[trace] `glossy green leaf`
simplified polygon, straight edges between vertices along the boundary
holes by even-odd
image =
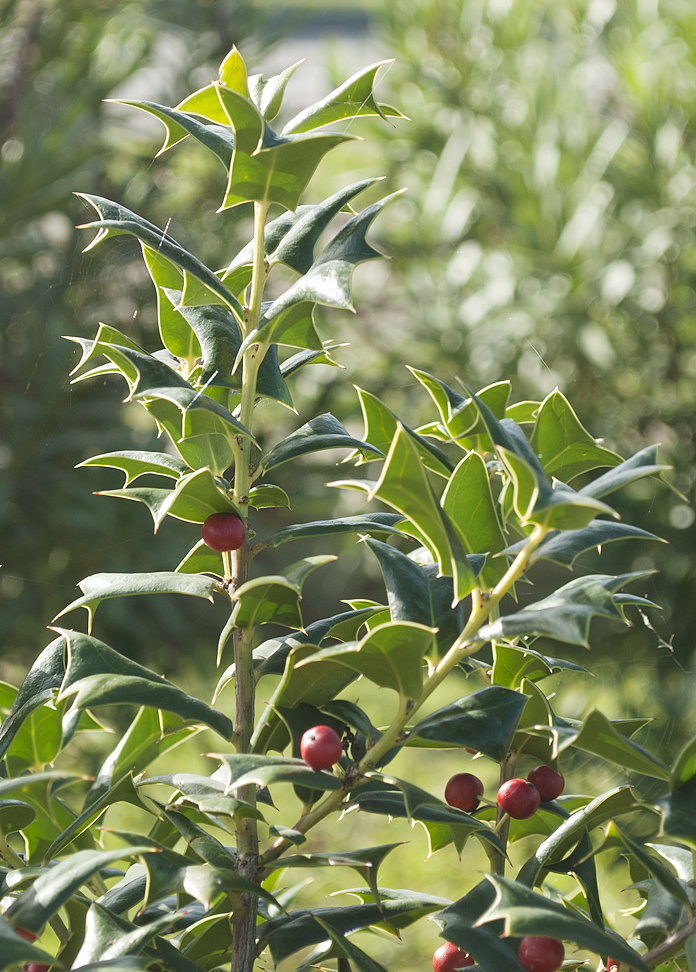
[[[376,901],[379,901],[379,891],[377,885],[377,877],[380,865],[391,852],[398,847],[403,846],[403,842],[398,842],[356,850],[341,852],[324,852],[301,854],[286,856],[271,863],[271,868],[309,868],[333,866],[345,866],[353,868],[368,884]]]
[[[658,881],[651,877],[646,879],[635,882],[632,886],[646,901],[634,930],[636,936],[649,945],[655,945],[663,941],[685,923],[688,914],[685,910],[683,904],[664,889]]]
[[[176,568],[177,572],[188,574],[210,573],[222,580],[224,576],[224,567],[222,554],[212,550],[201,539],[191,548]]]
[[[277,906],[277,901],[273,895],[258,885],[240,876],[231,868],[223,868],[204,865],[190,865],[182,872],[181,889],[202,903],[206,908],[210,908],[215,900],[222,894],[229,891],[256,895]]]
[[[158,251],[141,243],[144,261],[156,289],[159,332],[163,345],[175,356],[185,361],[189,371],[201,353],[200,343],[184,316],[172,306],[172,302],[167,297],[165,291],[167,289],[183,293],[184,277],[182,272],[170,261],[162,257]],[[180,298],[176,303],[180,305]]]
[[[497,891],[495,901],[478,921],[484,924],[489,921],[504,920],[504,935],[519,937],[527,935],[549,936],[572,942],[599,955],[609,954],[636,969],[648,972],[648,968],[638,953],[622,940],[609,934],[592,922],[569,910],[561,904],[534,892],[524,885],[500,876],[487,876]]]
[[[421,566],[395,547],[377,540],[369,539],[367,544],[378,560],[386,585],[390,612],[392,621],[410,621],[437,628],[435,639],[439,654],[445,654],[460,633],[464,625],[462,608],[459,604],[453,608],[453,590],[451,578],[437,576],[437,565]]]
[[[302,644],[292,648],[287,655],[283,675],[258,721],[252,737],[252,748],[257,752],[264,752],[270,749],[283,751],[291,739],[298,744],[293,746],[293,756],[300,756],[299,739],[303,732],[317,724],[317,707],[332,699],[357,678],[357,673],[339,662],[331,659],[324,660],[320,665],[300,666],[300,662],[316,653],[320,649],[312,644]],[[311,713],[308,721],[300,718],[299,736],[295,741],[291,715],[286,714],[286,710],[296,711],[304,703],[311,703]]]
[[[7,799],[0,799],[0,832],[4,835],[6,835],[23,830],[32,823],[36,816],[36,812],[34,807],[24,801],[5,798]]]
[[[589,629],[592,618],[599,616],[623,622],[623,616],[617,602],[617,592],[628,582],[643,575],[639,573],[614,576],[600,574],[589,575],[571,581],[547,597],[516,612],[484,626],[479,631],[477,637],[485,641],[504,638],[511,639],[536,635],[543,635],[566,643],[583,645],[589,648]]]
[[[64,745],[63,734],[64,704],[49,702],[33,710],[18,729],[6,753],[7,769],[10,776],[19,774],[29,769],[40,770],[53,763]]]
[[[235,605],[233,616],[233,625],[238,628],[250,628],[263,623],[272,622],[295,628],[302,628],[302,620],[299,604],[303,584],[307,576],[315,569],[337,559],[331,555],[321,555],[313,557],[305,558],[285,568],[282,574],[258,577],[244,583],[235,591],[233,598]]]
[[[634,812],[641,809],[629,786],[622,786],[604,793],[574,813],[565,821],[544,841],[540,845],[519,871],[518,881],[532,887],[543,880],[545,870],[564,859],[585,833],[622,814]]]
[[[305,523],[292,524],[277,531],[262,541],[260,545],[264,547],[274,547],[289,541],[336,534],[354,533],[376,535],[386,534],[401,535],[398,525],[404,521],[404,517],[399,514],[385,513],[373,513]]]
[[[263,788],[276,783],[287,783],[300,784],[314,789],[327,790],[341,789],[341,781],[329,772],[315,772],[301,759],[273,755],[213,753],[209,756],[220,760],[226,772],[225,791],[227,793],[251,783],[255,784]]]
[[[343,934],[333,929],[331,925],[315,915],[313,920],[325,929],[338,955],[346,956],[346,960],[343,964],[339,957],[338,962],[338,972],[342,972],[346,969],[350,972],[353,966],[358,972],[388,972],[383,966],[375,961]]]
[[[230,739],[233,734],[233,727],[229,718],[197,699],[185,693],[172,683],[146,668],[118,653],[102,642],[76,631],[62,631],[68,646],[68,662],[58,699],[74,696],[73,708],[82,708],[110,704],[128,703],[149,706],[171,712],[185,720],[208,725],[225,738]]]
[[[73,894],[98,871],[118,860],[123,860],[148,850],[147,844],[126,849],[103,851],[79,851],[57,864],[40,877],[10,905],[5,914],[14,925],[38,933],[46,923]]]
[[[290,377],[306,365],[311,364],[322,364],[334,367],[342,368],[343,366],[331,358],[330,352],[345,345],[325,341],[323,344],[323,351],[310,349],[298,352],[285,359],[280,366],[280,370],[284,377]]]
[[[570,568],[580,554],[594,549],[598,550],[607,543],[629,539],[645,539],[662,541],[662,538],[640,528],[628,524],[603,521],[597,521],[581,529],[551,532],[532,553],[529,559],[530,564],[539,560],[546,560]],[[504,552],[508,554],[517,554],[527,541],[523,540],[507,548]]]
[[[527,700],[519,693],[499,686],[493,685],[468,695],[428,716],[413,727],[410,734],[422,739],[458,746],[468,747],[482,753],[499,762],[505,758],[510,747],[515,730]]]
[[[584,429],[567,400],[560,391],[555,390],[542,402],[532,434],[530,444],[539,457],[547,475],[556,477],[566,482],[585,472],[600,466],[616,466],[622,461],[619,455],[603,447]]]
[[[648,776],[664,780],[670,780],[670,772],[668,767],[652,754],[620,733],[601,711],[595,709],[586,718],[572,744],[576,748],[595,754],[628,770],[638,772]]]
[[[161,154],[190,135],[200,142],[221,160],[226,169],[230,166],[234,147],[234,133],[228,126],[206,120],[187,112],[148,101],[113,99],[118,104],[122,104],[139,109],[155,117],[162,122],[166,130],[165,140],[157,155]]]
[[[314,908],[310,910],[297,910],[265,922],[259,927],[259,948],[268,945],[274,962],[279,962],[306,946],[325,940],[326,932],[323,923],[327,923],[338,933],[346,935],[353,931],[386,921],[392,923],[396,921],[403,927],[425,914],[431,913],[441,907],[443,899],[404,892],[394,900],[382,899],[379,904],[365,904],[342,907]],[[323,925],[318,924],[317,917]]]
[[[404,699],[417,699],[420,694],[423,678],[423,656],[432,643],[433,628],[411,622],[390,622],[375,627],[359,641],[322,649],[298,663],[298,667],[318,665],[327,660],[332,660],[363,675],[377,685],[395,690]]]
[[[241,390],[242,380],[240,370],[234,371],[242,336],[238,323],[228,308],[217,305],[181,306],[178,311],[196,338],[200,348],[199,355],[202,359],[199,381],[203,388],[219,386],[237,390]],[[265,355],[258,371],[256,389],[259,395],[273,399],[292,409],[292,399],[279,367],[276,347],[271,347]],[[165,288],[164,293],[169,301],[176,306],[180,304],[182,294],[180,290]]]
[[[265,472],[297,457],[314,452],[337,448],[346,449],[357,449],[380,458],[384,455],[376,448],[351,436],[337,419],[330,413],[324,413],[310,421],[282,440],[269,452],[261,460]]]
[[[263,820],[262,813],[250,804],[236,798],[227,793],[225,784],[216,778],[187,773],[174,773],[139,780],[137,786],[142,787],[163,784],[176,789],[182,795],[173,797],[169,805],[173,807],[188,804],[196,806],[201,812],[233,817],[240,820],[248,818]]]
[[[134,236],[180,268],[184,274],[185,282],[190,278],[200,282],[212,295],[211,299],[218,298],[234,312],[240,322],[245,319],[241,304],[212,271],[186,250],[164,231],[117,203],[99,196],[78,193],[78,195],[92,205],[99,215],[99,221],[83,224],[78,228],[93,228],[97,230],[97,234],[85,250],[91,249],[104,239],[111,236],[122,234],[129,234]]]
[[[480,417],[474,400],[470,397],[464,397],[440,380],[424,371],[408,366],[410,370],[426,389],[438,408],[442,424],[447,431],[446,439],[457,441],[464,448],[470,447],[475,437],[486,433],[486,428]],[[496,419],[503,419],[507,414],[507,404],[510,396],[511,386],[509,380],[491,384],[478,392],[478,397],[487,407]]]
[[[513,645],[500,642],[493,645],[494,660],[491,677],[494,683],[512,689],[518,689],[524,678],[533,681],[540,680],[554,674],[565,671],[573,671],[584,674],[590,674],[585,668],[562,659],[548,657],[525,645]]]
[[[378,62],[362,69],[321,100],[305,109],[289,121],[283,129],[283,134],[309,131],[340,121],[361,116],[378,116],[385,119],[388,115],[401,118],[406,117],[390,106],[377,104],[373,91],[376,75],[380,67],[394,62],[388,60]]]
[[[512,972],[524,972],[517,955],[517,943],[501,938],[502,922],[490,922],[479,927],[475,924],[495,900],[495,891],[492,884],[484,879],[465,895],[433,916],[433,921],[443,929],[443,937],[471,955],[484,972],[498,972],[503,969]]]
[[[130,487],[117,490],[100,491],[97,495],[117,497],[140,502],[147,506],[153,518],[155,533],[167,515],[189,522],[204,523],[211,514],[218,512],[233,512],[241,516],[240,511],[228,495],[219,488],[210,469],[206,467],[181,477],[173,490],[150,487]]]
[[[137,955],[158,934],[170,929],[180,917],[181,912],[175,912],[160,917],[155,921],[139,926],[127,924],[121,919],[115,919],[105,908],[92,901],[87,912],[85,924],[85,937],[74,963],[74,968],[82,968],[96,962],[107,972],[111,969],[110,960],[120,959],[126,956]]]
[[[388,452],[400,422],[398,416],[374,395],[356,386],[365,425],[363,439],[379,449],[383,455]],[[441,476],[449,477],[455,466],[446,453],[416,431],[401,423],[401,424],[412,440],[425,466]]]
[[[316,304],[354,311],[351,299],[351,284],[353,271],[358,264],[383,256],[368,243],[365,237],[371,224],[384,206],[399,194],[392,194],[366,208],[347,222],[338,232],[313,263],[310,269],[265,309],[257,329],[251,332],[242,344],[242,350],[254,343],[277,343],[310,348],[322,349],[321,343],[297,343],[296,336],[291,343],[284,315],[295,305],[307,304],[312,305]]]
[[[190,468],[183,460],[165,453],[146,452],[127,450],[94,456],[78,464],[78,467],[89,466],[101,466],[123,470],[125,476],[124,487],[144,475],[153,474],[177,480],[183,475],[191,472]]]
[[[215,583],[211,578],[195,575],[189,575],[173,572],[119,574],[103,573],[91,575],[78,583],[84,595],[72,602],[57,615],[54,621],[71,611],[81,607],[86,608],[89,616],[88,630],[91,630],[94,615],[100,603],[104,600],[119,597],[148,594],[177,593],[203,598],[212,602]]]
[[[399,426],[393,440],[378,481],[372,486],[368,498],[380,500],[406,516],[417,535],[425,544],[438,562],[441,573],[453,576],[455,601],[461,600],[475,585],[475,578],[466,560],[462,546],[447,515],[438,503],[421,460],[411,438],[403,427]]]
[[[181,719],[170,713],[160,711],[144,706],[137,713],[113,749],[104,760],[99,769],[85,800],[85,808],[103,797],[113,786],[119,780],[130,771],[136,774],[141,772],[156,758],[174,749],[196,732],[194,727],[186,726]]]
[[[484,460],[477,452],[471,452],[461,460],[450,478],[440,503],[459,531],[465,547],[469,553],[485,553],[491,555],[501,552],[506,545],[491,491],[488,473]],[[505,557],[495,558],[489,556],[482,572],[483,581],[490,587],[494,587],[507,570],[507,562]]]
[[[660,476],[664,472],[670,470],[669,466],[657,465],[657,446],[652,445],[645,448],[580,489],[580,493],[597,498],[601,498],[644,477],[656,475]]]
[[[249,493],[249,505],[254,508],[258,509],[283,507],[289,509],[291,508],[290,500],[288,494],[279,486],[269,483],[252,487]]]
[[[62,636],[52,641],[39,655],[25,677],[0,728],[0,756],[4,755],[24,722],[29,715],[47,702],[52,701],[63,680],[65,669],[65,658],[66,642]],[[0,783],[0,794],[2,791],[2,783]]]

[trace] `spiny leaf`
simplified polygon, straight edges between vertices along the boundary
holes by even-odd
[[[325,413],[311,420],[281,441],[268,453],[261,460],[265,473],[283,463],[308,453],[337,448],[358,449],[362,452],[377,456],[381,458],[383,454],[376,448],[351,436],[337,419],[330,413]]]
[[[599,466],[616,466],[622,461],[619,455],[603,447],[584,429],[567,400],[557,389],[542,402],[532,434],[530,444],[539,457],[547,475],[557,477],[565,482]]]

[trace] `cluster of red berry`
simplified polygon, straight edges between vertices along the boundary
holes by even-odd
[[[562,793],[565,785],[564,777],[548,766],[540,765],[530,772],[526,780],[519,778],[510,779],[501,785],[497,794],[497,802],[503,811],[515,819],[525,819],[533,815],[539,807],[541,800],[547,801],[555,799]],[[470,813],[477,809],[484,789],[482,781],[473,774],[465,772],[456,774],[448,781],[445,790],[445,800],[449,805]]]
[[[562,965],[565,955],[563,944],[557,939],[540,936],[526,936],[521,940],[518,950],[518,957],[521,965],[528,972],[556,972]],[[453,972],[474,965],[474,960],[469,954],[450,942],[446,942],[435,951],[433,958],[433,966],[434,972]]]

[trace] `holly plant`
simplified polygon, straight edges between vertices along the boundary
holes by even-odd
[[[399,117],[399,111],[375,100],[373,64],[275,130],[272,126],[296,64],[276,77],[251,76],[235,48],[220,65],[219,77],[172,108],[146,101],[126,103],[158,118],[167,130],[162,152],[192,138],[219,158],[227,174],[219,219],[241,219],[253,203],[254,238],[221,269],[210,269],[166,232],[115,201],[84,195],[96,215],[90,247],[119,234],[136,237],[155,290],[162,350],[151,353],[106,322],[91,339],[80,338],[79,380],[115,373],[158,426],[162,451],[110,451],[82,464],[121,470],[124,486],[104,494],[147,505],[156,531],[166,517],[201,525],[201,537],[178,564],[157,573],[101,573],[86,577],[18,690],[1,685],[0,871],[3,883],[0,968],[179,971],[264,969],[289,958],[291,967],[373,972],[384,969],[370,954],[375,931],[394,935],[392,970],[403,964],[399,931],[427,916],[443,938],[432,959],[436,972],[466,967],[491,972],[552,972],[557,968],[696,969],[693,855],[696,844],[696,738],[668,765],[631,739],[648,719],[612,720],[596,709],[581,721],[557,715],[543,687],[550,675],[586,671],[562,657],[566,646],[588,646],[592,620],[623,624],[651,602],[634,592],[643,574],[578,573],[562,584],[580,556],[612,542],[658,538],[615,517],[611,494],[663,471],[653,446],[625,459],[589,435],[559,390],[540,401],[511,402],[510,382],[455,390],[422,370],[411,368],[431,421],[413,429],[368,390],[358,390],[365,432],[357,439],[331,413],[299,418],[296,430],[276,443],[258,431],[255,409],[293,409],[292,380],[306,366],[335,364],[315,322],[316,306],[352,310],[351,281],[355,266],[380,256],[365,235],[394,193],[361,208],[357,200],[378,181],[367,177],[311,205],[300,200],[321,158],[355,135],[334,125],[364,116]],[[97,607],[108,598],[175,594],[227,605],[228,619],[207,658],[216,687],[211,700],[199,699],[95,636]],[[293,559],[293,543],[310,538],[330,551],[335,535],[352,535],[380,570],[385,584],[370,601],[346,589],[344,611],[310,621],[301,612],[303,584],[314,570],[330,575],[331,552]],[[333,487],[352,491],[358,514],[272,527],[292,498],[273,480],[276,468],[316,452],[340,449],[349,465]],[[365,814],[422,823],[431,845],[429,888],[389,888],[378,873],[389,854],[420,853],[397,843],[355,848]],[[616,934],[603,915],[603,860],[626,859],[629,879],[640,898],[630,942]],[[129,721],[92,779],[67,752],[80,730],[99,731],[101,707],[123,707]],[[308,869],[357,871],[358,885],[349,896],[314,907],[292,906]],[[577,752],[620,768],[652,787],[626,785],[587,795],[575,793],[572,778]],[[203,729],[214,738],[192,772],[163,772],[158,760]],[[457,901],[438,896],[438,862],[448,855],[473,886]],[[408,780],[409,755],[426,747],[437,793]],[[498,793],[486,793],[470,754],[499,765]],[[462,772],[436,780],[443,749],[460,753]],[[526,577],[541,560],[552,593],[537,594]],[[350,688],[360,679],[385,691],[356,697]],[[84,607],[88,630],[63,626]],[[282,292],[272,270],[281,263],[290,285]],[[273,553],[274,574],[263,574],[264,551]],[[456,701],[437,707],[445,684]],[[384,720],[386,696],[394,701],[392,721]],[[490,873],[478,874],[481,847]],[[389,767],[399,753],[400,776]]]

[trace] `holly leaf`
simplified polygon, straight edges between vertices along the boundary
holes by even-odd
[[[186,250],[165,231],[117,203],[96,195],[77,193],[79,197],[84,199],[98,212],[99,220],[81,225],[77,228],[94,228],[98,233],[86,248],[86,252],[108,237],[124,234],[132,235],[178,267],[184,273],[184,293],[191,280],[199,283],[213,296],[207,301],[212,303],[215,297],[230,308],[240,322],[244,322],[244,314],[241,304],[213,272]]]
[[[165,453],[145,452],[129,450],[125,450],[100,455],[89,458],[78,464],[77,468],[85,466],[101,466],[119,469],[125,474],[124,486],[128,486],[132,482],[144,475],[151,474],[158,475],[177,480],[182,476],[192,471],[188,465],[181,459]]]
[[[300,539],[305,539],[321,536],[350,533],[369,534],[383,534],[400,535],[398,525],[404,521],[404,517],[399,514],[385,513],[374,513],[333,519],[329,520],[292,524],[277,531],[259,543],[259,547],[276,547],[283,543]]]
[[[619,455],[603,447],[583,428],[567,399],[556,389],[541,404],[529,444],[538,455],[547,475],[556,477],[566,482],[585,472],[600,466],[616,466],[622,461]]]
[[[545,560],[570,568],[581,554],[593,549],[598,550],[607,543],[629,539],[647,539],[665,542],[662,538],[642,529],[628,524],[603,521],[597,521],[581,529],[551,532],[530,555],[529,562],[533,563],[539,560]],[[503,553],[516,555],[523,547],[527,540],[523,540],[506,548]]]
[[[370,444],[359,440],[350,435],[339,421],[330,413],[325,413],[311,420],[281,441],[262,458],[261,462],[265,472],[302,455],[333,448],[358,449],[364,453],[368,453],[381,458],[383,454]]]
[[[390,106],[378,104],[374,96],[374,85],[376,74],[381,66],[393,64],[391,60],[381,61],[362,69],[351,77],[321,100],[305,109],[289,121],[282,130],[284,134],[310,131],[336,122],[361,116],[378,116],[384,119],[388,116],[404,118],[403,114]]]

